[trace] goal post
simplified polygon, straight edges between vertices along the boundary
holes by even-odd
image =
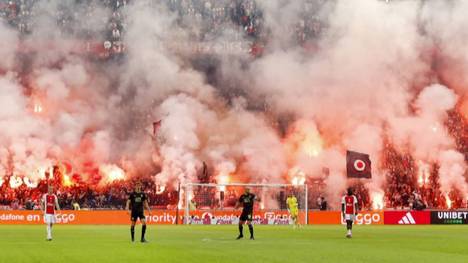
[[[307,185],[280,184],[262,184],[240,183],[218,184],[189,183],[184,185],[181,190],[181,202],[179,206],[184,210],[183,222],[186,224],[238,224],[241,209],[235,209],[236,203],[247,187],[251,193],[255,194],[258,200],[254,204],[253,224],[267,224],[284,225],[292,223],[287,207],[286,200],[289,195],[293,195],[298,199],[299,219],[299,224],[307,224],[308,220],[308,189]]]

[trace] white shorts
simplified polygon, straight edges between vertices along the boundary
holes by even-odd
[[[355,219],[355,215],[353,214],[345,214],[345,221],[349,220],[354,221]]]
[[[56,222],[56,218],[54,214],[45,214],[44,217],[44,222],[47,224],[55,224]]]

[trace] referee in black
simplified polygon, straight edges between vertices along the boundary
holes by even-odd
[[[144,208],[146,208],[151,216],[150,206],[149,206],[147,197],[145,193],[141,191],[141,183],[137,182],[135,186],[135,190],[130,194],[126,203],[126,209],[131,216],[131,239],[134,243],[135,229],[135,225],[138,219],[139,219],[142,224],[141,242],[145,243],[149,242],[145,239],[146,225],[146,219],[144,213]]]
[[[245,188],[245,193],[241,195],[236,205],[236,209],[240,207],[241,206],[243,207],[242,212],[239,219],[239,235],[236,239],[242,239],[243,237],[243,226],[246,222],[247,224],[249,229],[250,235],[250,239],[254,241],[254,231],[252,223],[253,212],[254,202],[257,199],[255,195],[251,193],[249,188]]]

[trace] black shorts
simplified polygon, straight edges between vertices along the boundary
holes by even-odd
[[[138,219],[143,220],[141,219],[145,219],[145,215],[144,215],[143,211],[132,211],[131,214],[131,221],[137,221]]]
[[[241,214],[240,218],[238,219],[241,221],[252,221],[252,214],[254,213],[250,212],[244,212],[244,210]]]

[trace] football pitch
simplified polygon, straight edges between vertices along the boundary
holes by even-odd
[[[45,226],[0,226],[0,263],[41,262],[47,263],[64,262],[90,262],[103,263],[130,262],[134,263],[153,262],[189,262],[202,263],[221,262],[226,263],[233,262],[237,263],[276,262],[286,263],[305,262],[335,262],[339,263],[362,262],[422,262],[426,263],[439,262],[468,262],[468,226],[355,226],[353,239],[346,239],[344,226],[308,226],[295,231],[290,226],[255,226],[256,240],[234,240],[238,233],[237,226],[149,226],[147,236],[150,243],[146,244],[129,242],[129,226],[54,226],[54,241],[45,242]],[[136,237],[140,235],[141,227],[137,226]],[[245,226],[244,231],[248,234],[248,230]]]

